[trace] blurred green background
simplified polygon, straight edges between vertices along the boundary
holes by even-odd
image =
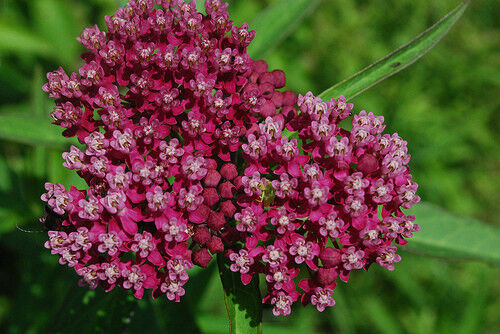
[[[397,132],[409,142],[414,179],[420,184],[419,193],[423,200],[437,204],[457,214],[472,216],[499,227],[500,159],[500,2],[496,0],[475,0],[446,38],[419,62],[354,99],[356,111],[365,109],[385,117],[389,132]],[[34,146],[19,143],[14,136],[0,135],[0,333],[157,333],[227,333],[227,323],[220,284],[215,270],[195,275],[183,303],[174,305],[164,298],[151,303],[149,296],[138,303],[119,291],[103,297],[105,293],[77,287],[77,277],[72,270],[62,266],[42,247],[46,237],[43,233],[24,233],[16,229],[16,223],[26,229],[38,230],[37,217],[42,214],[40,195],[45,181],[81,184],[77,177],[61,166],[61,153],[69,146],[45,145]],[[267,307],[264,316],[264,333],[374,333],[449,334],[500,333],[500,269],[476,262],[447,262],[402,251],[403,260],[392,273],[373,266],[368,273],[355,273],[348,284],[340,284],[335,293],[336,306],[320,314],[311,307],[297,307],[289,318],[274,318]],[[420,1],[406,0],[323,0],[311,15],[282,43],[265,56],[271,68],[282,68],[287,74],[288,88],[303,93],[309,90],[318,93],[376,60],[408,41],[457,5],[459,0]],[[1,118],[12,114],[48,122],[52,104],[41,90],[47,72],[61,65],[69,72],[78,70],[81,48],[75,39],[84,27],[97,23],[104,28],[104,15],[111,15],[117,7],[117,0],[0,0],[0,127],[9,128]],[[273,0],[232,0],[230,6],[231,17],[238,24],[249,21]]]

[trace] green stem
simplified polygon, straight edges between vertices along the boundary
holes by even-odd
[[[262,303],[261,296],[258,284],[258,278],[256,275],[248,285],[243,285],[241,281],[240,274],[232,272],[229,268],[229,262],[222,254],[218,254],[217,259],[220,277],[223,286],[226,308],[229,319],[229,334],[262,334]]]

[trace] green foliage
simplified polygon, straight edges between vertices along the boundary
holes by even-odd
[[[434,47],[448,32],[451,28],[462,15],[470,2],[465,0],[460,5],[414,39],[405,45],[401,47],[352,76],[334,85],[320,94],[321,99],[328,100],[343,95],[349,100],[414,63]]]
[[[427,203],[420,203],[410,210],[412,214],[416,215],[418,223],[422,225],[422,230],[415,234],[409,243],[408,247],[412,250],[420,252],[424,254],[451,259],[474,259],[489,262],[498,266],[500,265],[500,229],[486,225],[474,219],[450,214],[445,211]]]
[[[9,114],[5,113],[0,115],[0,138],[12,141],[33,145],[64,145],[70,142],[68,139],[62,136],[60,127],[51,124],[49,119],[46,117],[38,117],[34,116],[30,113],[21,113],[18,112]]]

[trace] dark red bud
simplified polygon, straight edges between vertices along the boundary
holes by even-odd
[[[265,118],[269,116],[272,116],[276,114],[276,108],[273,102],[271,101],[267,101],[261,106],[260,111],[260,115]]]
[[[209,169],[204,179],[205,186],[210,187],[215,187],[219,184],[221,177],[220,173],[214,169]]]
[[[271,98],[274,91],[274,87],[272,84],[268,83],[264,83],[259,86],[259,90],[262,95],[265,99],[269,99]]]
[[[207,246],[210,252],[213,254],[219,253],[224,251],[224,245],[222,241],[219,237],[215,236],[213,236],[209,242],[208,241]]]
[[[236,208],[232,202],[230,201],[224,201],[226,202],[222,202],[220,206],[221,212],[227,217],[233,217],[236,210]]]
[[[259,75],[259,83],[262,84],[270,84],[272,88],[273,91],[274,89],[274,77],[272,73],[266,72]]]
[[[193,251],[192,256],[192,262],[197,265],[206,268],[212,259],[212,257],[206,248],[201,248],[201,249]]]
[[[325,268],[329,268],[334,267],[341,263],[341,256],[340,251],[334,248],[328,247],[323,250],[320,254],[320,259],[322,263]]]
[[[363,172],[365,174],[369,174],[379,169],[379,165],[377,160],[375,156],[371,154],[363,154],[359,159],[357,167],[359,171]]]
[[[216,188],[204,188],[203,193],[204,203],[210,207],[214,206],[219,200],[220,199],[217,191]]]
[[[197,223],[201,223],[206,221],[208,217],[210,212],[210,208],[205,204],[207,203],[203,203],[194,211],[191,214],[195,214],[197,218]],[[190,216],[191,219],[191,215]]]
[[[267,72],[268,68],[268,64],[263,60],[257,60],[259,61],[255,61],[252,65],[252,67],[254,71],[260,73]]]
[[[219,212],[211,212],[207,223],[208,227],[214,231],[217,231],[224,227],[226,220],[223,213]]]
[[[229,181],[222,183],[219,187],[219,191],[222,198],[227,199],[232,199],[234,196],[236,191],[234,185],[230,182]]]
[[[281,70],[275,70],[271,72],[273,74],[275,87],[277,88],[281,88],[285,86],[286,82],[286,77],[285,73]]]
[[[284,92],[283,93],[283,105],[291,106],[295,105],[297,101],[297,97],[295,93],[292,91],[286,91]]]
[[[252,83],[256,83],[258,80],[259,76],[260,76],[258,72],[252,72],[249,78],[249,82]]]
[[[319,268],[318,271],[317,275],[317,279],[318,283],[324,286],[330,285],[335,282],[338,276],[337,270],[334,268]]]
[[[276,108],[280,108],[282,106],[283,102],[283,97],[281,92],[277,91],[275,91],[272,96],[271,100],[274,104]]]
[[[244,86],[243,91],[244,92],[251,92],[255,90],[259,90],[259,85],[255,83],[248,83],[248,84]]]
[[[240,240],[240,232],[235,229],[236,228],[228,227],[221,235],[221,236],[225,243],[230,245]]]
[[[202,246],[204,246],[210,241],[211,237],[210,231],[208,227],[202,226],[196,226],[194,230],[194,233],[192,237],[192,240]]]
[[[282,114],[280,113],[278,114],[277,114],[273,116],[273,120],[276,122],[280,122],[284,123],[285,121],[285,120]]]
[[[236,165],[235,165],[231,163],[227,163],[223,165],[220,171],[220,174],[227,180],[231,180],[238,176]]]
[[[217,164],[216,160],[212,159],[205,159],[206,166],[205,167],[205,168],[210,169],[217,169]]]

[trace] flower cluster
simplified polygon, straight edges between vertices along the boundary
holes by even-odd
[[[335,304],[332,294],[338,278],[347,282],[350,272],[357,269],[366,269],[374,262],[392,271],[401,259],[392,243],[403,244],[420,227],[413,223],[415,216],[405,216],[402,210],[409,208],[420,199],[416,194],[417,184],[413,182],[408,165],[409,159],[407,143],[396,134],[384,134],[383,117],[362,111],[353,117],[350,130],[341,127],[342,121],[350,116],[353,106],[342,97],[326,102],[310,93],[298,97],[298,115],[288,119],[282,114],[266,117],[247,133],[247,142],[242,147],[245,164],[244,176],[238,190],[238,205],[243,208],[234,217],[235,228],[245,245],[240,249],[230,250],[231,271],[240,272],[243,283],[250,282],[254,274],[265,274],[268,292],[263,301],[272,303],[274,315],[290,313],[291,305],[300,298],[303,304],[312,304],[320,311]],[[296,286],[295,279],[302,271],[301,279]]]
[[[301,299],[303,304],[312,304],[320,311],[334,304],[333,293],[338,278],[347,282],[351,270],[368,268],[374,262],[391,270],[400,258],[393,243],[402,244],[420,228],[403,211],[419,200],[410,172],[406,142],[397,135],[384,134],[383,118],[364,111],[354,116],[351,130],[341,128],[341,121],[349,117],[353,106],[342,97],[325,102],[309,93],[297,96],[292,91],[280,91],[285,85],[285,74],[279,70],[269,71],[265,61],[253,61],[245,51],[255,35],[245,24],[237,28],[229,19],[225,4],[219,0],[205,0],[206,16],[197,12],[194,1],[171,0],[140,0],[132,0],[107,20],[107,33],[96,27],[85,29],[78,40],[89,50],[83,57],[85,64],[79,71],[68,76],[61,68],[47,75],[48,82],[43,88],[57,103],[52,115],[54,123],[62,126],[66,137],[77,136],[79,144],[63,154],[64,166],[75,170],[87,183],[89,189],[81,190],[47,183],[42,199],[53,213],[61,218],[61,224],[50,230],[46,247],[59,256],[61,264],[73,267],[82,278],[80,283],[109,290],[117,286],[132,290],[139,299],[146,289],[152,289],[154,298],[163,294],[177,302],[185,292],[183,286],[188,280],[188,271],[195,265],[206,267],[215,253],[222,253],[230,263],[230,270],[241,273],[242,282],[247,285],[255,275],[264,274],[269,290],[263,301],[272,304],[274,315],[289,314],[293,303]]]
[[[77,172],[87,182],[88,190],[66,189],[61,185],[46,184],[47,193],[41,197],[53,212],[61,217],[63,223],[50,233],[46,247],[60,256],[60,263],[73,267],[91,289],[101,284],[107,290],[117,286],[133,290],[136,297],[141,297],[145,288],[152,288],[154,297],[164,293],[171,300],[177,301],[185,293],[183,286],[188,280],[188,271],[194,264],[206,267],[214,254],[224,251],[224,226],[227,218],[233,217],[237,209],[233,198],[238,170],[230,161],[235,158],[247,133],[259,120],[276,113],[280,108],[290,113],[297,99],[294,93],[276,91],[285,85],[285,74],[279,70],[268,72],[266,62],[251,60],[245,49],[256,34],[245,24],[239,27],[232,24],[226,11],[227,5],[218,0],[205,1],[206,15],[198,14],[194,0],[188,3],[182,0],[155,1],[149,0],[133,0],[106,19],[107,32],[95,27],[85,29],[78,39],[89,51],[82,56],[86,64],[76,73],[66,74],[62,68],[47,75],[48,81],[43,88],[57,104],[52,114],[55,123],[65,128],[64,136],[78,138],[80,145],[63,154],[64,166]]]

